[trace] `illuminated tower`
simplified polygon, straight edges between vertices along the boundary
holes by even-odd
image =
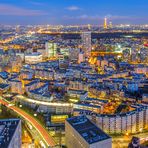
[[[105,16],[104,21],[104,29],[107,29],[107,18]]]

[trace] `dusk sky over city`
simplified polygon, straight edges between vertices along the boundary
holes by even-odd
[[[148,148],[148,0],[0,0],[0,148]]]
[[[73,24],[71,25],[80,24],[100,24],[100,26],[103,22],[103,18],[106,16],[109,19],[115,24],[123,23],[132,24],[147,24],[148,20],[148,16],[147,18],[148,12],[147,8],[148,6],[148,1],[146,0],[1,0],[0,3],[0,19],[3,25],[4,24],[62,24],[66,25]]]

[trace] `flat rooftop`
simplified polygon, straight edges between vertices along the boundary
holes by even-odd
[[[27,54],[24,56],[40,56],[42,54],[39,52],[35,52]]]
[[[0,83],[0,89],[4,89],[8,87],[10,85],[8,84]]]
[[[69,89],[68,92],[70,94],[74,94],[83,95],[87,93],[87,91],[83,90],[79,90]]]
[[[2,79],[7,79],[9,74],[10,73],[4,72],[0,72],[0,77],[4,78]]]
[[[0,147],[2,148],[6,148],[8,147],[11,140],[20,121],[20,119],[0,119]]]
[[[78,116],[76,117],[68,118],[67,121],[83,138],[87,143],[91,144],[101,141],[112,138],[108,135],[98,127],[94,124],[85,116]]]

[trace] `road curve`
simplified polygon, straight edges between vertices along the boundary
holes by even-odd
[[[46,129],[39,123],[30,115],[24,111],[19,108],[15,106],[9,106],[9,103],[5,101],[0,99],[0,103],[4,105],[12,110],[21,116],[26,120],[31,123],[40,134],[46,143],[49,147],[53,147],[57,145],[56,144],[53,138],[49,135],[48,131],[46,131]]]

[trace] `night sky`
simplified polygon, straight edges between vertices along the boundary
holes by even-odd
[[[128,24],[148,24],[148,0],[0,0],[0,24],[18,24],[22,25],[33,24],[61,24],[65,25],[88,24],[96,24],[101,25],[103,22],[103,18],[106,17],[115,24],[121,24],[119,23]]]

